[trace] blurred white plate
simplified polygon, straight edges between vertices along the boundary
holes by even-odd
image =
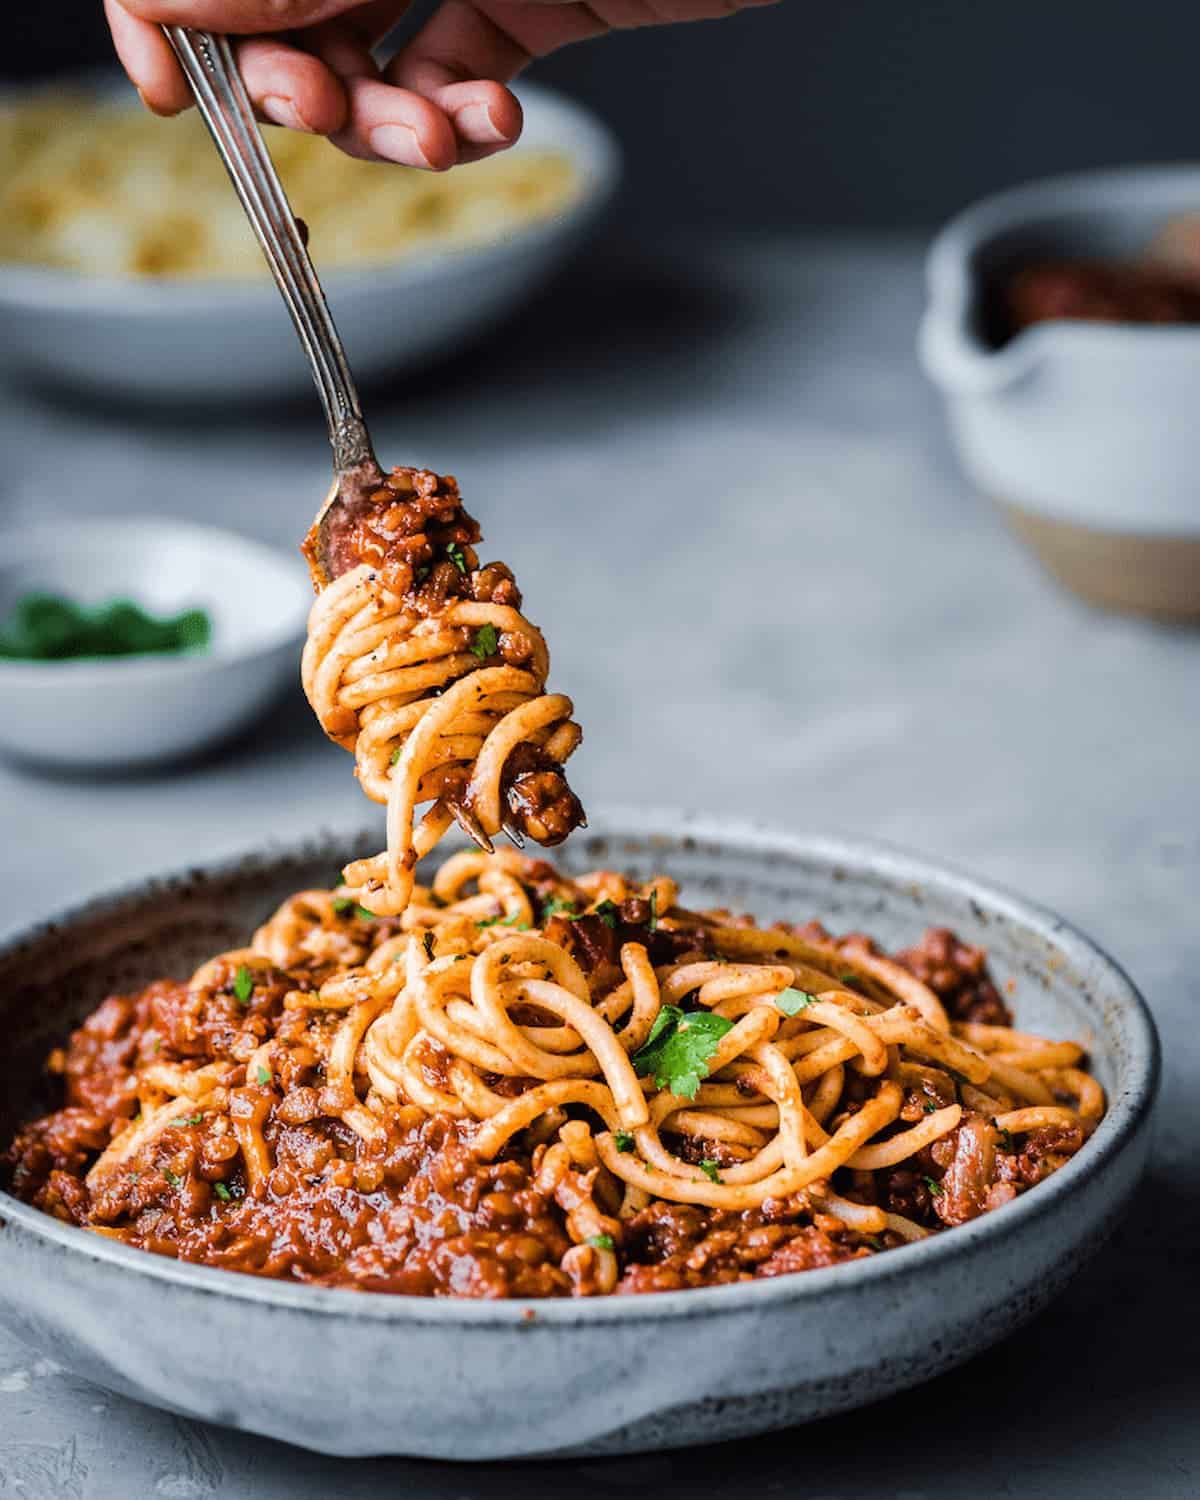
[[[20,597],[34,591],[57,593],[89,607],[127,596],[155,615],[200,606],[209,612],[213,634],[205,652],[54,661],[0,660],[0,751],[59,768],[120,768],[179,758],[217,742],[251,723],[298,674],[299,652],[313,595],[303,563],[231,532],[142,516],[12,530],[0,535],[0,617],[7,616]]]
[[[0,361],[17,375],[103,394],[155,401],[226,401],[306,393],[312,381],[288,316],[272,283],[96,278],[51,268],[0,264]],[[611,133],[588,110],[547,89],[525,84],[518,91],[526,115],[522,146],[555,149],[569,156],[579,180],[579,192],[561,213],[487,244],[409,254],[394,264],[331,272],[321,277],[353,368],[362,381],[382,373],[410,370],[454,353],[513,310],[559,266],[596,220],[617,185],[620,155]]]

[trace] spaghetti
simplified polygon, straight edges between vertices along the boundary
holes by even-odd
[[[894,958],[860,935],[834,939],[820,925],[758,927],[725,911],[688,911],[665,876],[640,885],[604,870],[569,880],[544,862],[507,852],[453,854],[398,918],[370,918],[347,891],[305,891],[285,903],[245,948],[213,958],[184,985],[162,982],[135,996],[110,998],[50,1062],[66,1080],[66,1107],[23,1130],[7,1154],[15,1191],[49,1211],[145,1249],[245,1271],[369,1289],[472,1296],[595,1294],[657,1290],[779,1274],[885,1251],[1004,1205],[1062,1165],[1086,1140],[1106,1107],[1080,1046],[1017,1031],[978,951],[939,929]]]
[[[367,796],[387,806],[387,852],[352,865],[344,874],[358,901],[378,915],[400,915],[412,894],[415,866],[456,820],[486,849],[503,828],[519,844],[527,836],[544,845],[557,844],[584,818],[561,770],[582,739],[569,697],[545,691],[550,659],[542,636],[520,611],[521,597],[510,571],[501,564],[480,565],[473,545],[480,538],[478,524],[463,510],[456,482],[424,470],[396,468],[370,497],[367,508],[336,541],[338,576],[321,590],[312,610],[302,665],[304,691],[327,734],[355,755],[356,773]],[[418,823],[416,808],[432,803]],[[313,563],[315,538],[305,546]]]

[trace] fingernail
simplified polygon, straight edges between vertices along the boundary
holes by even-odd
[[[263,113],[273,123],[297,130],[311,132],[311,128],[300,114],[293,101],[284,96],[268,95],[263,98],[260,106]]]
[[[454,115],[456,129],[460,135],[473,143],[480,144],[504,142],[507,138],[503,132],[496,127],[486,103],[477,102],[466,105]]]
[[[178,112],[174,110],[161,108],[151,101],[140,88],[137,91],[140,99],[144,107],[152,113],[161,118],[172,118]]]
[[[418,164],[432,170],[434,166],[422,150],[415,130],[408,126],[396,124],[386,124],[374,128],[369,135],[370,146],[378,155],[397,162]]]

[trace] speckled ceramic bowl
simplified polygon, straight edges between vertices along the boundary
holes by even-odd
[[[1053,1036],[1087,1038],[1111,1107],[1088,1146],[1052,1179],[1015,1202],[960,1229],[869,1260],[762,1282],[625,1299],[497,1304],[382,1296],[283,1284],[157,1258],[68,1227],[0,1194],[0,1318],[32,1347],[100,1384],[157,1406],[340,1455],[403,1454],[467,1460],[638,1451],[752,1434],[861,1405],[937,1374],[989,1345],[1039,1311],[1103,1241],[1126,1205],[1144,1164],[1159,1061],[1154,1025],[1133,986],[1109,958],[1056,917],[971,879],[887,850],[671,816],[624,814],[601,819],[560,854],[568,869],[605,865],[676,875],[689,902],[754,910],[762,918],[819,916],[838,929],[863,927],[890,944],[913,938],[928,924],[946,924],[989,948],[999,978],[1015,980],[1018,1022]],[[206,955],[237,943],[292,889],[329,883],[340,864],[377,846],[376,832],[364,839],[327,838],[146,884],[85,906],[0,947],[0,1013],[6,1030],[0,1132],[33,1108],[44,1049],[107,992],[165,973],[183,976]]]

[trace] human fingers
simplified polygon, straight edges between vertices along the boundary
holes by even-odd
[[[184,25],[198,29],[235,34],[290,31],[324,22],[356,7],[358,0],[120,0],[126,10],[147,23]]]
[[[244,40],[237,47],[238,65],[248,92],[263,118],[294,129],[328,135],[341,130],[346,123],[349,109],[346,92],[337,74],[321,59],[270,36]]]
[[[175,115],[192,104],[192,94],[170,46],[160,28],[130,13],[119,0],[104,0],[105,13],[119,60],[148,108],[161,115]]]

